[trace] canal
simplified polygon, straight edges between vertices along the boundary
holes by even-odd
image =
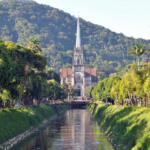
[[[105,135],[97,124],[91,117],[89,111],[86,109],[72,109],[67,111],[60,117],[59,117],[53,121],[44,129],[44,128],[38,133],[36,133],[28,138],[24,141],[12,149],[15,150],[114,150],[111,144],[107,139]]]

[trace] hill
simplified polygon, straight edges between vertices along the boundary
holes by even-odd
[[[63,67],[71,67],[72,61],[73,52],[75,44],[76,24],[76,18],[73,16],[60,10],[46,5],[42,5],[30,0],[2,0],[0,3],[0,21],[1,19],[0,27],[0,36],[3,40],[16,42],[26,46],[30,37],[35,37],[41,40],[41,44],[43,51],[43,55],[47,57],[48,66],[54,68],[57,72]],[[83,19],[80,19],[81,28],[82,44],[84,48],[85,60],[86,66],[96,67],[100,73],[108,75],[115,72],[119,70],[123,67],[132,62],[134,58],[127,56],[127,51],[130,46],[134,45],[136,41],[140,43],[145,43],[147,46],[150,41],[142,39],[135,39],[131,37],[126,37],[125,35],[116,33],[99,25],[94,24]]]

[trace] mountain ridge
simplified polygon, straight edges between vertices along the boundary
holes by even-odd
[[[41,45],[43,49],[43,55],[47,57],[48,66],[54,68],[57,72],[63,67],[71,67],[72,61],[73,52],[75,44],[76,34],[76,18],[70,14],[58,9],[47,5],[39,4],[34,1],[26,1],[26,2],[19,0],[15,1],[2,0],[4,1],[0,1],[0,19],[2,22],[0,25],[0,36],[3,40],[16,42],[26,46],[30,37],[35,37],[41,40]],[[107,76],[111,73],[117,72],[119,70],[123,67],[132,62],[135,58],[131,56],[127,58],[127,53],[128,47],[133,46],[136,42],[143,43],[149,46],[150,40],[145,40],[140,38],[136,39],[132,37],[128,37],[121,33],[116,33],[100,25],[94,24],[81,18],[80,17],[81,37],[81,41],[84,48],[85,62],[87,66],[96,67],[100,73],[107,75]]]

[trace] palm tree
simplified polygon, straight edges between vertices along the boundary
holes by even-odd
[[[129,56],[130,55],[134,55],[138,57],[138,69],[139,71],[140,61],[140,56],[145,53],[147,49],[144,47],[147,47],[143,44],[140,44],[136,43],[136,45],[129,48],[130,49],[130,53],[129,51],[127,55]]]

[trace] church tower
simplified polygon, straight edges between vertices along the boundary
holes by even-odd
[[[83,53],[83,49],[81,45],[80,27],[80,25],[79,16],[77,20],[77,25],[76,40],[76,45],[74,51],[73,61],[72,68],[72,86],[77,89],[79,89],[79,96],[84,97],[84,93],[85,81],[85,75],[84,71],[85,73],[84,61],[83,63],[84,58]]]
[[[61,84],[64,85],[62,84],[66,83],[71,86],[75,89],[78,89],[78,96],[82,97],[82,98],[87,96],[88,92],[88,88],[89,89],[92,87],[97,85],[97,77],[96,68],[85,68],[84,63],[83,47],[81,45],[81,40],[80,25],[79,16],[77,19],[77,23],[76,40],[76,44],[74,49],[74,53],[72,63],[72,68],[62,68],[61,73]]]

